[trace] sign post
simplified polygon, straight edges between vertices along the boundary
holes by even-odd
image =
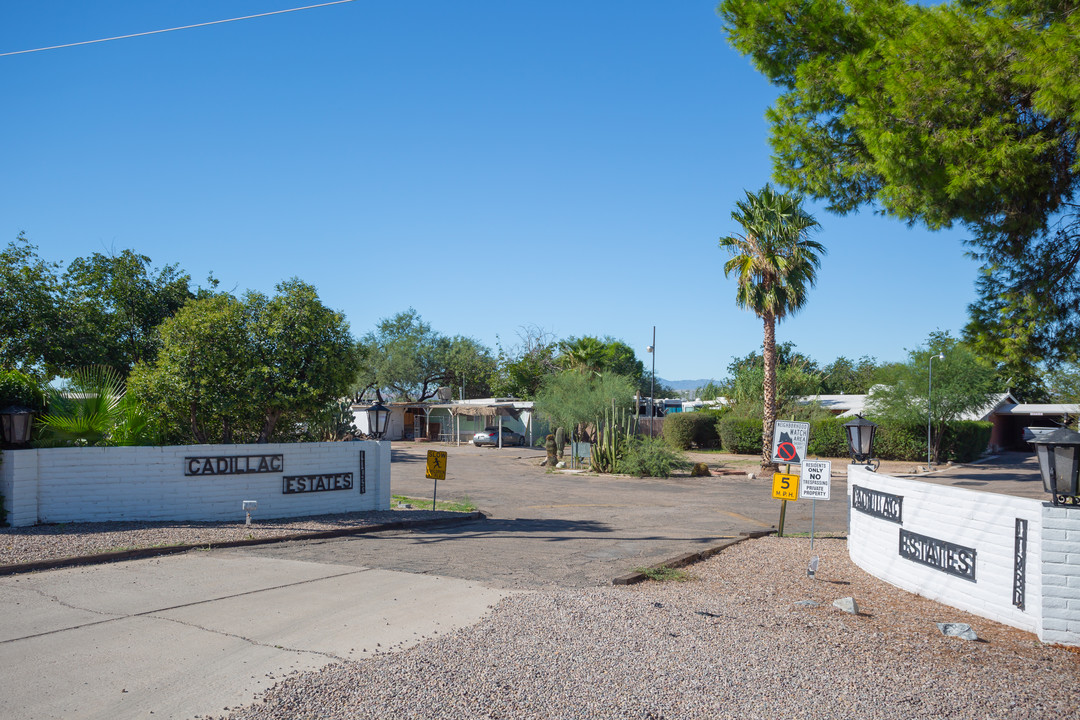
[[[431,450],[427,453],[426,478],[434,480],[433,501],[432,510],[435,510],[437,491],[437,483],[439,479],[445,480],[447,460],[447,452]]]
[[[789,499],[793,501],[798,500],[799,476],[787,473],[775,473],[773,477],[773,485],[772,496],[782,501],[778,532],[778,537],[783,537],[784,525],[786,510],[786,503]]]
[[[815,532],[816,504],[817,499],[829,500],[831,492],[831,461],[806,461],[802,464],[801,477],[799,488],[800,498],[812,500],[811,550],[813,549]]]
[[[781,512],[778,531],[778,536],[783,537],[784,522],[786,513],[786,504],[789,499],[794,501],[798,499],[798,476],[790,476],[790,465],[802,463],[807,451],[810,426],[809,422],[784,421],[776,420],[774,426],[771,454],[771,462],[787,464],[786,474],[774,473],[774,483],[773,496],[782,500]],[[778,485],[781,485],[780,491],[788,494],[778,494]],[[795,477],[795,482],[785,478]]]

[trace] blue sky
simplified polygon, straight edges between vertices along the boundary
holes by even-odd
[[[759,319],[734,305],[735,281],[724,279],[717,239],[739,229],[729,217],[735,202],[770,179],[770,157],[764,113],[776,93],[727,43],[711,0],[396,2],[361,0],[345,4],[170,33],[0,58],[0,144],[0,243],[24,230],[44,258],[63,262],[92,253],[134,249],[160,264],[179,264],[198,284],[212,272],[225,289],[271,291],[277,282],[295,275],[317,287],[325,304],[345,313],[357,337],[384,318],[413,306],[437,331],[513,346],[523,325],[539,327],[558,336],[611,335],[631,345],[643,361],[656,325],[656,373],[671,380],[724,377],[729,361],[761,346]],[[962,231],[932,233],[870,212],[839,218],[809,203],[822,228],[816,237],[829,250],[805,310],[778,326],[778,336],[824,364],[840,355],[900,361],[935,329],[960,332],[974,294],[977,264],[965,256]],[[0,53],[135,33],[296,7],[290,0],[9,0],[0,7]]]

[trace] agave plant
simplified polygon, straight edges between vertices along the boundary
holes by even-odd
[[[133,398],[126,395],[123,378],[114,370],[104,366],[90,366],[76,371],[59,387],[49,387],[47,394],[48,412],[37,421],[42,430],[38,446],[99,445],[123,445],[146,444],[151,435],[149,421]]]

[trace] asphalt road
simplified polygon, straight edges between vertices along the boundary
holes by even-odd
[[[447,479],[438,483],[439,499],[472,501],[489,518],[450,527],[383,533],[323,541],[289,543],[219,552],[373,567],[481,581],[498,588],[519,589],[553,586],[578,587],[609,585],[614,578],[691,551],[705,549],[744,532],[774,529],[779,519],[781,502],[771,498],[771,479],[748,480],[745,475],[663,479],[598,476],[560,472],[554,473],[541,466],[543,451],[527,448],[489,448],[401,445],[393,450],[392,493],[429,499],[435,487],[424,475],[427,449],[448,450]],[[833,481],[832,500],[817,502],[815,529],[819,534],[846,530],[847,512],[843,481]],[[788,502],[785,533],[810,532],[812,504],[808,501]]]

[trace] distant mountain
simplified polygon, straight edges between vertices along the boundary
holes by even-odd
[[[689,380],[679,380],[675,381],[664,379],[658,376],[657,380],[667,386],[679,391],[689,391],[702,387],[708,383],[711,379]]]

